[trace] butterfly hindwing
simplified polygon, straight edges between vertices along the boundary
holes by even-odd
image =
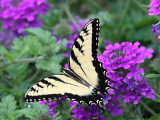
[[[44,79],[35,84],[31,87],[30,88],[26,93],[25,98],[27,102],[33,102],[47,100],[53,100],[55,98],[59,98],[63,96],[65,96],[73,101],[78,101],[80,104],[82,101],[87,103],[88,105],[90,101],[89,96],[91,92],[92,94],[92,89],[78,82],[73,79],[72,80],[69,76],[62,74],[60,75],[54,75]],[[97,97],[100,101],[100,97],[97,96]]]

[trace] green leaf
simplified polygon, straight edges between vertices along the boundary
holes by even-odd
[[[39,105],[41,104],[35,103],[30,104],[32,105],[32,107],[21,109],[23,110],[19,110],[20,113],[25,114],[23,115],[31,120],[40,120],[40,116],[41,118],[41,120],[45,120],[41,117],[44,116],[44,117],[48,116],[48,120],[49,120],[49,114],[46,112],[48,112],[48,108],[47,110],[48,106],[44,104]]]
[[[3,120],[14,120],[21,116],[21,115],[18,111],[17,109],[16,111],[17,105],[16,107],[16,102],[13,96],[9,95],[10,96],[7,96],[3,98],[2,99],[0,103],[0,109],[1,107],[0,112],[0,119]]]
[[[149,120],[159,120],[160,118],[160,113],[158,114],[157,114],[148,119]]]
[[[60,57],[50,57],[52,58],[42,60],[37,62],[36,65],[37,69],[41,69],[49,71],[52,73],[58,73],[59,72],[61,68],[60,61],[59,62]]]
[[[7,49],[3,46],[0,46],[0,55],[4,55],[8,53]]]
[[[28,53],[29,52],[32,54],[36,55],[40,54],[42,47],[41,43],[40,42],[37,37],[33,36],[27,36],[26,40],[27,38],[28,41],[29,49]]]
[[[56,40],[56,38],[52,36],[52,34],[48,31],[38,28],[27,28],[26,31],[28,33],[35,36],[40,40],[42,44],[47,45],[54,44]]]
[[[143,77],[147,78],[159,78],[160,76],[160,74],[148,74]]]
[[[18,64],[14,64],[7,67],[6,69],[12,78],[15,83],[19,83],[19,82],[23,81],[30,71],[28,69],[28,63],[16,63]]]

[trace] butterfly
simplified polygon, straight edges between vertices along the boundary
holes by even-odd
[[[73,44],[69,59],[69,67],[68,69],[64,69],[62,70],[63,74],[53,75],[43,79],[32,86],[28,90],[25,95],[25,100],[28,102],[47,101],[52,100],[55,98],[60,98],[64,96],[68,98],[72,101],[76,101],[80,103],[85,103],[89,105],[95,104],[101,107],[102,98],[101,94],[107,94],[107,90],[112,88],[109,84],[109,78],[105,76],[107,71],[103,68],[102,64],[99,60],[98,62],[97,56],[98,52],[97,53],[99,39],[98,41],[100,28],[99,25],[99,19],[92,19],[87,23],[81,31],[76,39]]]

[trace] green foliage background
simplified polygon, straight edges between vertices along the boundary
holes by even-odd
[[[148,60],[141,66],[145,68],[145,73],[144,77],[146,77],[148,81],[156,91],[157,100],[153,101],[147,99],[143,99],[138,106],[139,109],[137,111],[132,107],[128,106],[124,106],[125,112],[123,116],[112,117],[109,112],[105,115],[108,120],[159,120],[160,118],[160,80],[159,82],[160,74],[160,59],[158,56],[160,52],[160,42],[153,34],[151,30],[152,24],[156,23],[160,20],[160,16],[148,16],[148,12],[147,7],[150,1],[142,0],[73,0],[69,1],[65,0],[56,1],[52,0],[47,1],[54,6],[50,9],[45,17],[39,16],[44,23],[41,28],[27,28],[26,30],[27,36],[18,38],[16,38],[8,50],[7,48],[0,44],[0,95],[1,99],[0,104],[0,120],[21,120],[25,119],[38,120],[42,119],[46,120],[48,119],[47,108],[45,105],[41,105],[33,104],[33,108],[27,108],[27,104],[25,103],[23,98],[25,93],[29,87],[34,83],[43,78],[53,74],[60,73],[63,66],[68,60],[63,57],[63,53],[69,51],[65,47],[67,40],[67,36],[71,34],[70,29],[68,25],[70,21],[75,22],[74,16],[79,16],[79,20],[84,20],[88,19],[99,18],[101,23],[100,39],[99,52],[101,54],[105,48],[104,40],[110,40],[113,42],[111,43],[127,41],[132,42],[138,41],[144,46],[155,50],[154,57],[155,59],[152,61]],[[56,37],[62,37],[60,43],[56,43]],[[53,30],[57,32],[56,36],[52,35]],[[64,115],[61,120],[71,116]]]

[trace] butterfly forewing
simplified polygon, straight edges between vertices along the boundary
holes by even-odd
[[[97,61],[97,51],[98,45],[99,27],[99,20],[97,19],[93,19],[95,20],[91,20],[88,24],[87,23],[81,32],[80,33],[77,39],[76,39],[72,48],[71,54],[69,60],[69,66],[72,71],[77,75],[79,76],[84,80],[89,83],[92,87],[96,87],[96,86],[98,83],[98,75],[93,64],[93,62]]]

